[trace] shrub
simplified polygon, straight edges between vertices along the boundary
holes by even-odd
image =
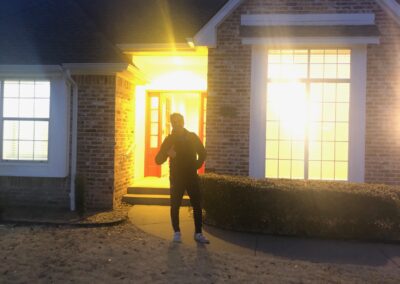
[[[204,197],[203,201],[206,214],[206,222],[228,229],[275,234],[346,238],[379,239],[396,238],[400,237],[400,187],[382,185],[341,182],[288,180],[281,179],[277,180],[267,179],[259,180],[243,177],[209,174],[200,177]]]

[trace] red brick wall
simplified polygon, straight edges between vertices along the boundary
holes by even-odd
[[[135,114],[134,103],[134,85],[130,82],[122,77],[118,76],[116,80],[115,122],[115,155],[114,159],[115,163],[114,184],[114,205],[119,204],[123,195],[127,193],[127,188],[130,184],[133,178],[134,162],[134,118]]]
[[[366,144],[366,182],[400,183],[400,101],[400,67],[400,28],[390,16],[386,15],[376,2],[371,0],[350,0],[344,1],[322,0],[249,0],[244,3],[219,26],[217,32],[217,48],[209,50],[208,90],[209,94],[207,114],[207,147],[208,153],[207,170],[231,174],[248,175],[250,108],[250,97],[251,47],[242,45],[239,35],[240,15],[244,14],[303,13],[375,13],[377,25],[381,33],[381,44],[377,46],[369,46],[368,51],[367,121]]]
[[[367,93],[367,108],[366,163],[366,181],[377,183],[400,184],[400,25],[397,24],[380,9],[375,9],[376,21],[380,31],[381,35],[380,39],[381,43],[377,46],[370,46],[368,49],[368,70]]]
[[[78,125],[77,158],[77,174],[81,175],[85,181],[85,192],[86,206],[89,208],[106,208],[108,209],[113,207],[114,182],[114,159],[115,125],[115,100],[116,80],[115,76],[98,76],[87,75],[83,76],[73,76],[78,86],[79,97],[78,100]]]
[[[69,207],[69,178],[53,178],[31,177],[10,177],[2,176],[0,179],[0,209],[2,206],[7,207],[29,206],[40,207],[50,207],[68,209]]]

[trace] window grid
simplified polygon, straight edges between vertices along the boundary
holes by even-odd
[[[1,146],[2,160],[17,161],[29,161],[42,162],[48,160],[48,136],[50,108],[50,81],[16,81],[18,80],[8,81],[1,81],[1,119],[2,117]]]
[[[346,101],[338,100],[338,88],[339,84],[347,84],[347,90],[349,90],[350,76],[350,50],[335,50],[335,53],[331,50],[307,50],[307,74],[302,77],[300,73],[296,71],[294,76],[282,77],[276,76],[279,65],[277,68],[277,54],[286,56],[286,65],[288,62],[287,54],[293,54],[292,63],[296,64],[295,59],[296,51],[269,51],[268,62],[268,84],[279,82],[290,82],[295,76],[299,77],[295,81],[305,83],[306,89],[306,112],[307,116],[304,130],[305,134],[303,139],[304,145],[304,160],[302,160],[304,164],[304,178],[309,178],[309,164],[311,160],[309,156],[310,144],[310,126],[311,120],[309,116],[310,111],[310,92],[312,84],[323,83],[323,92],[321,95],[322,99],[320,103],[321,114],[319,123],[321,127],[319,135],[319,139],[311,142],[320,141],[320,172],[319,179],[323,177],[322,166],[328,164],[325,162],[333,162],[333,179],[337,179],[337,163],[346,163],[346,173],[348,170],[348,132],[345,141],[337,139],[338,128],[338,123],[348,131],[349,99]],[[280,157],[281,146],[279,141],[283,141],[280,134],[281,128],[280,126],[281,122],[270,120],[268,115],[270,100],[270,88],[267,95],[267,126],[272,126],[269,124],[273,122],[278,124],[278,135],[277,152],[274,159],[268,157],[268,148],[266,154],[266,176],[272,173],[268,168],[268,164],[275,159],[277,163],[277,168],[273,177],[280,177],[280,161],[284,161]],[[326,117],[327,105],[325,101],[325,86],[328,82],[334,84],[335,90],[335,96],[333,101],[328,101],[334,109],[332,119],[327,121]],[[312,61],[311,54],[320,54],[322,61],[317,63],[322,64],[322,74],[315,76],[320,78],[311,78]],[[338,159],[338,142],[346,142],[347,150],[346,160],[342,160]],[[332,123],[333,127],[333,139],[324,139],[324,133],[322,128],[327,123]],[[333,143],[333,148],[332,159],[324,159],[324,142]],[[338,117],[339,105],[347,111],[347,120],[338,121]],[[335,72],[327,75],[326,70],[330,69],[325,67],[324,64],[336,65],[334,69]],[[291,140],[291,151],[290,153],[291,161],[296,161],[293,158],[293,139]],[[339,74],[339,64],[347,65],[341,70],[345,70],[344,74]],[[291,163],[290,170],[290,178],[293,178],[293,163]],[[329,53],[331,62],[326,61],[326,54]],[[267,137],[266,143],[276,141]],[[275,70],[271,73],[271,65],[275,64]],[[344,58],[339,58],[339,54],[344,54]],[[283,62],[282,57],[279,57],[279,63]],[[275,56],[271,63],[271,54]],[[305,53],[300,50],[297,54]],[[336,78],[327,78],[328,75]],[[285,68],[287,72],[291,68]],[[345,95],[349,98],[349,92]],[[347,173],[345,178],[338,179],[347,179]],[[267,127],[267,136],[269,131]]]

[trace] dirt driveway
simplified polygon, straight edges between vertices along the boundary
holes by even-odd
[[[222,282],[241,283],[400,283],[399,270],[382,267],[373,267],[352,265],[324,264],[295,260],[290,260],[280,257],[266,255],[262,256],[243,255],[225,252],[209,252],[205,246],[191,247],[181,244],[177,245],[145,233],[128,222],[118,226],[94,228],[77,228],[65,226],[24,226],[0,225],[0,283],[7,283],[115,283],[218,283]]]

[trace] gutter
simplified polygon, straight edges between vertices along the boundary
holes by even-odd
[[[64,68],[63,67],[64,74],[67,80],[71,83],[72,91],[72,95],[71,99],[72,103],[72,123],[71,146],[71,150],[70,173],[70,210],[75,212],[76,208],[76,204],[75,200],[76,192],[75,185],[77,162],[77,131],[78,109],[78,87],[76,83],[71,76],[70,71]]]

